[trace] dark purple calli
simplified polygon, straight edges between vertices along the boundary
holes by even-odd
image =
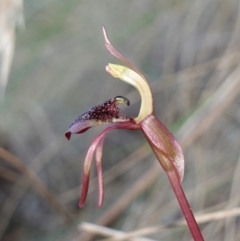
[[[90,109],[86,112],[78,117],[70,126],[68,132],[65,133],[65,135],[68,140],[71,138],[71,134],[79,134],[83,133],[93,126],[96,126],[108,123],[120,122],[124,122],[129,121],[129,120],[121,116],[120,111],[120,107],[119,109],[118,105],[124,103],[128,106],[130,105],[130,101],[126,98],[121,96],[117,96],[116,98],[110,99],[102,104],[96,106]]]
[[[102,166],[102,151],[104,138],[108,132],[116,129],[141,130],[143,133],[161,165],[165,171],[169,179],[179,203],[193,237],[195,241],[202,241],[203,238],[187,200],[181,185],[184,174],[184,159],[182,149],[171,132],[158,120],[154,114],[154,109],[152,92],[148,82],[142,73],[132,64],[121,55],[112,45],[108,38],[104,27],[103,31],[106,47],[111,54],[126,64],[129,68],[120,65],[110,64],[106,65],[106,71],[110,73],[113,77],[118,78],[133,86],[139,91],[141,98],[141,105],[139,115],[134,118],[126,118],[121,116],[118,104],[123,103],[129,105],[129,100],[121,96],[116,97],[105,102],[101,105],[94,107],[87,112],[78,117],[74,123],[70,127],[65,135],[69,140],[72,134],[79,134],[84,132],[91,127],[106,124],[111,124],[94,140],[87,153],[84,164],[84,171],[83,186],[79,206],[83,207],[86,200],[88,190],[90,174],[90,167],[95,154],[98,175],[99,197],[98,206],[101,207],[103,203],[104,193]]]

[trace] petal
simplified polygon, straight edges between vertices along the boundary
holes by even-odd
[[[167,172],[173,170],[177,172],[180,181],[182,181],[184,174],[184,158],[182,150],[180,146],[171,132],[154,116],[150,115],[141,122],[140,123],[142,130],[154,152],[163,168]]]
[[[102,151],[103,147],[104,137],[99,141],[98,147],[97,145],[95,156],[96,154],[96,162],[98,177],[98,206],[99,208],[102,207],[104,198],[104,183],[103,178],[102,161]]]
[[[72,134],[79,134],[83,133],[89,129],[94,126],[96,126],[99,124],[95,121],[93,120],[91,121],[89,120],[84,122],[78,121],[76,121],[69,127],[68,132],[65,133],[66,138],[69,140],[70,140]]]
[[[112,64],[108,64],[108,66],[106,66],[106,71],[110,73],[113,77],[118,78],[129,84],[133,86],[139,91],[141,98],[141,105],[138,117],[133,119],[137,122],[135,123],[138,123],[142,120],[149,115],[153,113],[153,101],[152,92],[150,87],[147,81],[143,76],[136,72],[124,66]]]
[[[82,192],[81,194],[79,206],[83,207],[86,201],[87,194],[88,192],[90,173],[90,168],[92,161],[95,150],[96,152],[96,159],[98,175],[99,187],[99,197],[98,206],[101,207],[103,202],[104,194],[103,180],[102,169],[102,151],[103,143],[104,139],[108,132],[109,132],[116,129],[121,129],[136,130],[140,129],[140,126],[130,121],[122,123],[120,123],[110,126],[103,131],[93,142],[90,147],[87,153],[84,164],[84,174]]]
[[[141,96],[141,105],[139,114],[137,118],[135,118],[136,123],[138,123],[148,115],[153,113],[153,100],[152,93],[151,89],[147,80],[144,76],[138,69],[119,53],[111,43],[107,35],[105,28],[103,26],[103,32],[105,41],[105,45],[109,52],[115,57],[119,59],[132,69],[119,65],[109,64],[106,68],[107,72],[109,72],[113,77],[118,78],[134,86],[139,92]]]
[[[84,175],[83,179],[82,190],[80,198],[79,207],[83,207],[86,201],[87,196],[88,192],[89,185],[90,173],[90,169],[92,162],[93,157],[96,147],[98,143],[98,142],[95,140],[92,144],[88,150],[84,163]]]
[[[136,72],[144,79],[145,79],[144,74],[143,76],[139,69],[135,66],[118,52],[114,46],[113,46],[108,37],[105,27],[103,25],[103,36],[104,34],[105,45],[108,50],[112,55],[120,60]]]
[[[120,108],[117,106],[123,103],[127,104],[125,105],[130,105],[130,101],[126,98],[121,96],[117,96],[113,98],[106,101],[102,104],[101,104],[90,109],[85,113],[79,116],[71,125],[65,135],[68,140],[71,138],[71,134],[79,134],[84,132],[90,128],[92,127],[109,123],[126,122],[130,120],[120,115]]]

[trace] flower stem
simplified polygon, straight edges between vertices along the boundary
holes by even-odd
[[[179,183],[179,178],[174,169],[173,171],[168,171],[167,174],[170,181],[175,194],[182,210],[184,216],[189,228],[191,233],[194,240],[195,241],[204,241],[204,239],[202,235],[199,227],[196,221],[190,206],[188,202],[184,192],[182,188],[180,181]]]

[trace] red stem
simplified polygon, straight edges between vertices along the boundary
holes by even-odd
[[[204,241],[204,239],[202,235],[199,227],[196,221],[190,206],[185,195],[185,194],[179,181],[179,179],[175,171],[168,171],[167,174],[170,181],[173,189],[181,208],[193,238],[196,241]]]

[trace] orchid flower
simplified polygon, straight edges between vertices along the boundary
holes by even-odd
[[[102,154],[104,138],[109,132],[116,129],[141,130],[152,149],[162,167],[165,171],[169,179],[176,196],[193,237],[195,241],[204,240],[187,200],[181,185],[184,174],[184,158],[182,150],[172,133],[158,120],[154,114],[154,107],[152,91],[147,80],[142,73],[116,50],[109,40],[105,29],[103,26],[103,33],[107,50],[115,57],[122,61],[127,67],[121,65],[109,64],[106,67],[106,71],[114,77],[119,79],[133,86],[138,90],[141,97],[141,104],[139,114],[136,118],[127,118],[122,115],[119,105],[123,103],[130,106],[130,101],[126,98],[122,96],[115,97],[105,102],[90,109],[85,113],[79,116],[73,123],[65,135],[68,140],[72,134],[80,134],[92,127],[105,124],[110,124],[93,142],[87,153],[84,164],[84,169],[83,186],[79,206],[83,207],[86,201],[88,191],[90,175],[90,168],[95,153],[96,164],[97,166],[99,195],[98,206],[102,207],[104,196],[104,189],[102,167]]]

